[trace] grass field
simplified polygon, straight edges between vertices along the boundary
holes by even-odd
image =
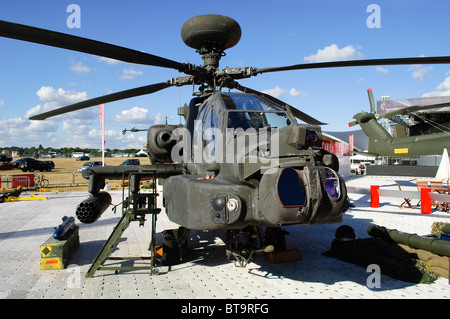
[[[36,171],[34,172],[35,178],[42,175],[49,180],[49,184],[48,188],[61,191],[88,191],[88,180],[84,179],[78,171],[78,168],[88,161],[77,161],[75,158],[53,158],[52,160],[55,164],[55,168],[50,172],[42,172]],[[0,175],[5,176],[27,174],[33,174],[29,172],[23,172],[19,169],[15,169],[13,170],[0,170]],[[110,158],[105,158],[105,164],[109,166],[116,166],[129,158],[116,158],[112,157]],[[139,159],[142,165],[146,165],[150,164],[149,158],[141,157]],[[101,158],[91,158],[89,161],[101,161]],[[113,185],[122,181],[108,181]],[[20,158],[14,158],[15,161]]]

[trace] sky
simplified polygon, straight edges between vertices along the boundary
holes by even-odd
[[[368,0],[322,0],[228,0],[223,2],[130,0],[126,1],[45,0],[1,0],[0,5],[0,20],[24,24],[114,44],[177,61],[201,65],[201,56],[183,43],[180,33],[183,22],[194,16],[204,14],[221,14],[235,19],[243,30],[240,42],[234,47],[227,50],[220,62],[220,67],[248,67],[263,68],[324,61],[450,55],[449,30],[450,1],[390,0],[386,1]],[[43,111],[111,93],[160,82],[184,75],[175,70],[114,61],[88,54],[0,37],[0,147],[16,146],[25,147],[74,147],[101,148],[99,111],[98,106],[41,121],[29,121],[29,117]],[[371,87],[376,101],[385,96],[395,99],[450,95],[450,64],[439,65],[383,66],[288,71],[263,74],[239,81],[241,85],[271,94],[317,119],[328,124],[322,127],[322,131],[347,131],[355,113],[370,110],[366,90]],[[145,129],[154,124],[183,122],[177,114],[177,109],[192,98],[192,86],[172,87],[153,94],[105,104],[105,146],[112,149],[142,148],[146,141],[146,132],[121,134],[123,130],[134,128]]]

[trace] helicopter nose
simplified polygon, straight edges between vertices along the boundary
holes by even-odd
[[[285,167],[273,172],[264,174],[261,179],[260,186],[259,206],[265,221],[279,225],[296,223],[302,220],[302,213],[308,205],[308,196],[311,196],[306,187],[303,181],[303,177],[297,169],[290,167]]]
[[[226,200],[225,196],[217,196],[219,197],[215,197],[212,201],[212,208],[216,211],[222,211],[225,207],[225,200]]]
[[[277,184],[277,188],[278,196],[284,208],[285,207],[300,207],[306,205],[306,196],[304,187],[302,183],[301,184],[302,180],[296,170],[290,167],[287,167],[282,170],[278,179]]]

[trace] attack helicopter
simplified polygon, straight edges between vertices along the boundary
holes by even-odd
[[[383,114],[377,114],[375,111],[375,106],[372,89],[367,90],[370,107],[370,112],[361,112],[352,117],[356,120],[349,123],[349,126],[360,125],[364,132],[369,138],[368,152],[354,152],[359,154],[375,156],[412,157],[427,155],[441,155],[445,148],[450,148],[450,132],[447,127],[439,127],[438,123],[432,125],[437,127],[438,131],[432,133],[416,135],[411,135],[407,133],[406,127],[403,123],[396,126],[397,137],[394,138],[377,120],[391,118],[395,116],[412,115],[418,115],[417,112],[421,110],[437,109],[450,106],[450,102],[426,105],[414,105],[390,111]]]
[[[191,101],[177,110],[185,119],[185,125],[154,125],[149,127],[147,147],[151,165],[112,167],[94,167],[89,170],[89,198],[79,204],[86,209],[77,210],[77,218],[84,223],[94,223],[109,206],[111,197],[103,189],[106,180],[139,174],[131,185],[133,192],[139,193],[139,178],[152,177],[164,179],[163,197],[166,214],[170,220],[185,229],[196,230],[226,230],[227,255],[247,259],[256,252],[270,252],[285,237],[279,226],[340,223],[346,207],[347,195],[345,183],[339,173],[338,157],[322,149],[322,122],[267,94],[241,85],[237,81],[266,73],[310,69],[360,66],[450,63],[450,57],[423,57],[358,60],[312,63],[266,68],[243,67],[219,69],[219,62],[225,51],[236,45],[241,37],[241,28],[235,20],[226,16],[210,14],[193,17],[186,21],[181,28],[181,37],[186,45],[196,50],[202,57],[203,65],[198,66],[187,62],[183,63],[146,53],[93,40],[0,20],[0,36],[86,53],[132,63],[172,69],[185,74],[166,81],[127,90],[91,99],[33,116],[30,120],[40,120],[97,105],[157,92],[167,88],[189,85],[197,88]],[[244,243],[241,242],[240,231],[244,232]]]

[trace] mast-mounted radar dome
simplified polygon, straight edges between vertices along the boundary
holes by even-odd
[[[205,66],[209,66],[218,67],[218,62],[223,52],[223,51],[236,45],[239,41],[241,37],[241,29],[239,25],[234,19],[221,15],[207,14],[209,15],[202,15],[191,18],[184,23],[181,30],[181,35],[182,39],[186,45],[197,50],[198,53],[202,55],[205,62]]]

